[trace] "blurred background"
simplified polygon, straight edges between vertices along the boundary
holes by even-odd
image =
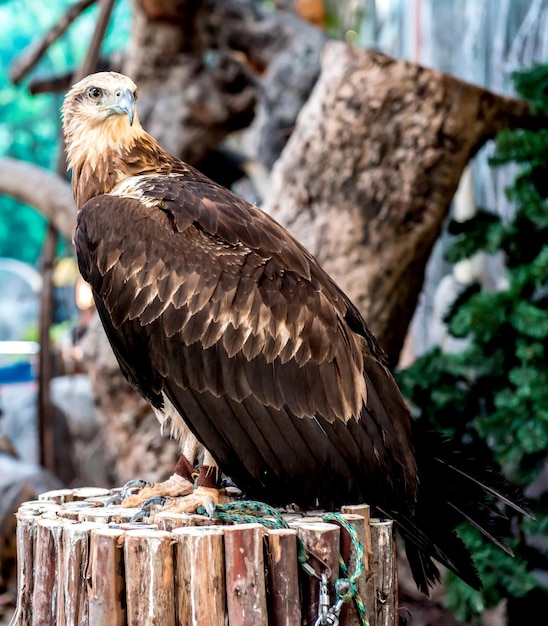
[[[128,72],[139,84],[141,121],[163,146],[259,205],[275,205],[276,187],[271,176],[321,73],[321,52],[330,38],[436,69],[493,93],[530,102],[523,129],[508,128],[495,141],[479,140],[428,261],[425,278],[401,351],[388,354],[399,367],[399,380],[419,419],[427,419],[449,436],[460,438],[526,490],[537,518],[515,532],[516,560],[507,560],[469,531],[462,531],[473,548],[486,584],[484,591],[475,593],[449,575],[430,601],[416,596],[402,569],[402,604],[409,608],[408,623],[415,624],[546,624],[548,608],[548,471],[548,373],[545,348],[548,335],[548,211],[548,130],[548,0],[203,0],[118,0],[111,2],[84,0],[0,0],[0,536],[0,615],[7,619],[14,600],[14,513],[19,503],[47,489],[64,486],[114,486],[136,477],[158,480],[168,476],[177,457],[176,444],[161,436],[154,414],[125,384],[94,313],[92,296],[79,278],[70,237],[75,219],[60,141],[60,105],[89,48],[101,10],[108,16],[108,27],[100,42],[98,68]],[[362,310],[374,329],[376,322]]]

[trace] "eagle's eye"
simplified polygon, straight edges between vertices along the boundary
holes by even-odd
[[[98,88],[94,86],[92,86],[88,88],[87,93],[89,97],[93,100],[97,100],[101,95],[102,93],[101,89]]]

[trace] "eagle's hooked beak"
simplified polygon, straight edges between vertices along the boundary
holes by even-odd
[[[116,90],[114,96],[114,101],[112,105],[113,111],[120,114],[125,113],[128,117],[130,125],[132,125],[135,117],[135,99],[131,90],[127,88],[120,89]]]

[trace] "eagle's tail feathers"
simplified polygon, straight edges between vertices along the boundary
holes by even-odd
[[[432,557],[447,567],[475,589],[481,588],[481,581],[468,549],[455,531],[462,522],[467,522],[508,554],[513,554],[506,540],[511,534],[511,518],[509,513],[530,516],[523,496],[503,477],[495,471],[486,468],[477,454],[474,461],[454,449],[452,445],[438,433],[418,432],[418,427],[415,432],[416,455],[420,480],[418,497],[413,518],[393,516],[406,543],[406,550],[413,575],[422,592],[439,579],[435,566],[431,561]]]

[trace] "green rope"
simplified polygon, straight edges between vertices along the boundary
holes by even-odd
[[[353,526],[347,522],[341,514],[335,513],[328,513],[321,516],[324,522],[334,522],[346,530],[350,536],[355,553],[356,568],[352,575],[348,576],[348,567],[341,557],[340,562],[340,567],[343,577],[335,581],[335,592],[338,599],[345,603],[353,600],[357,608],[362,626],[369,626],[365,606],[358,592],[356,583],[364,571],[364,549]],[[290,528],[288,524],[277,509],[258,501],[245,500],[216,505],[211,518],[218,519],[224,522],[241,523],[259,523],[270,529]],[[299,561],[305,568],[308,574],[316,575],[314,571],[308,564],[310,553],[301,539],[297,536],[297,556]],[[201,506],[197,512],[205,515],[205,510]]]
[[[216,505],[212,517],[220,520],[224,522],[241,523],[259,523],[264,526],[271,529],[290,528],[288,524],[278,510],[265,503],[249,500],[243,500]],[[307,563],[310,557],[305,545],[301,539],[297,536],[297,555],[298,561],[302,564]],[[206,514],[204,507],[199,507],[197,512],[201,514]]]
[[[335,586],[336,596],[346,603],[353,600],[356,606],[362,626],[369,626],[369,624],[364,603],[360,596],[356,585],[357,581],[364,572],[364,549],[355,529],[352,525],[347,522],[341,514],[335,513],[328,513],[322,516],[323,521],[328,522],[335,522],[344,528],[350,536],[355,553],[356,568],[352,575],[348,577],[348,566],[341,557],[339,565],[344,578],[336,579]]]
[[[264,526],[271,529],[282,528],[290,528],[278,510],[264,503],[250,500],[245,500],[216,505],[212,517],[225,521],[230,521],[236,523],[260,523]]]

